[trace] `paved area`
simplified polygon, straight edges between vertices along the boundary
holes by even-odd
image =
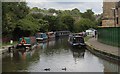
[[[2,53],[7,52],[9,47],[13,46],[12,45],[8,45],[6,46],[2,46],[0,49],[0,55],[2,55]]]
[[[120,49],[119,51],[120,48],[112,46],[98,42],[96,38],[91,38],[85,43],[93,47],[97,50],[111,54],[116,56],[120,56],[119,54],[120,52],[119,53]]]

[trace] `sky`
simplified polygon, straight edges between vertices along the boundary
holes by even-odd
[[[103,11],[102,6],[103,8],[103,2],[99,0],[98,2],[97,0],[95,1],[92,0],[91,2],[85,1],[81,1],[83,0],[79,1],[73,0],[75,1],[71,0],[73,1],[68,0],[70,1],[49,1],[51,0],[47,1],[49,0],[40,1],[36,0],[38,1],[34,0],[27,0],[27,2],[28,6],[32,8],[33,7],[43,8],[41,9],[46,8],[48,9],[51,8],[58,10],[71,10],[75,8],[77,8],[81,11],[79,12],[84,12],[88,9],[92,9],[95,14],[101,14]]]

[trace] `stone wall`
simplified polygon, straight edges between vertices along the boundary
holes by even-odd
[[[114,26],[113,23],[114,25],[114,20],[102,20],[102,26],[105,27],[114,27]]]
[[[103,2],[103,18],[114,18],[113,12],[112,8],[115,8],[115,3],[113,2]]]
[[[118,9],[118,14],[119,12],[118,17],[118,25],[120,28],[120,6]]]
[[[116,24],[116,20],[113,18],[117,18],[115,17],[117,15],[115,10],[115,16],[114,15],[114,9],[112,8],[116,8],[116,2],[103,2],[103,16],[102,20],[103,18],[102,22],[102,26],[108,27],[112,27],[117,26]],[[120,12],[119,11],[119,13],[120,13]],[[120,20],[119,19],[119,21],[120,21]]]

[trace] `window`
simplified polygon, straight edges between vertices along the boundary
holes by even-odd
[[[118,20],[118,16],[117,19],[117,25],[119,21]]]

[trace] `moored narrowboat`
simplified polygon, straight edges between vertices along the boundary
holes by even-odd
[[[48,39],[48,35],[47,37],[46,33],[37,33],[36,36],[36,40],[39,41],[44,41]]]
[[[55,33],[55,37],[68,36],[69,36],[70,32],[71,31],[56,31]]]
[[[82,36],[76,35],[69,35],[69,37],[68,41],[70,45],[75,46],[79,46],[81,47],[85,46],[84,39]]]
[[[47,32],[47,35],[49,40],[54,39],[55,39],[55,33],[53,32]]]
[[[36,40],[35,37],[21,37],[23,38],[19,38],[19,41],[16,48],[26,48],[24,49],[30,48],[31,50],[32,46],[34,46],[36,44]]]

